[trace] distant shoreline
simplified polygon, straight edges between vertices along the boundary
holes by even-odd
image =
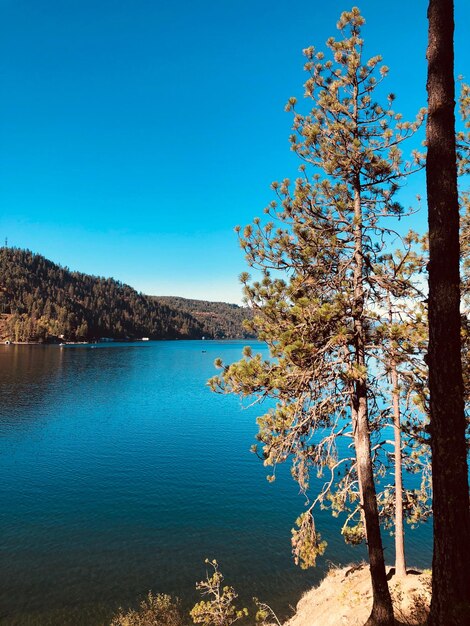
[[[8,346],[9,345],[15,346],[22,345],[58,346],[56,347],[67,346],[83,346],[110,345],[118,343],[138,343],[144,345],[153,342],[169,341],[174,342],[189,341],[193,342],[198,341],[210,342],[219,341],[248,341],[246,342],[260,341],[254,337],[232,337],[210,338],[189,338],[157,338],[145,340],[139,339],[116,339],[105,341],[65,341],[61,342],[57,341],[0,341],[0,345]]]

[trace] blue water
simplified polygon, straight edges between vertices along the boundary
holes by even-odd
[[[264,407],[243,409],[238,398],[212,394],[205,383],[214,372],[213,361],[219,355],[226,363],[239,359],[244,342],[180,341],[74,347],[0,346],[0,619],[2,625],[106,624],[118,605],[128,606],[150,589],[179,595],[186,607],[198,599],[194,586],[205,575],[204,558],[217,558],[228,584],[233,584],[245,602],[255,595],[272,605],[282,615],[286,615],[305,589],[319,581],[330,563],[347,563],[365,556],[364,548],[346,547],[338,532],[341,522],[320,511],[316,522],[329,546],[315,570],[302,571],[291,562],[290,531],[305,502],[285,467],[272,485],[265,480],[266,468],[249,450],[256,432],[255,418]],[[431,528],[429,524],[407,535],[408,563],[422,568],[431,564]],[[393,538],[385,537],[388,560],[393,563]]]

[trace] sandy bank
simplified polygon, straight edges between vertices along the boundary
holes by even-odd
[[[295,616],[288,621],[284,626],[363,626],[369,616],[372,604],[372,596],[369,569],[366,563],[358,566],[351,566],[341,569],[332,569],[318,587],[307,592],[298,603]],[[394,570],[387,568],[389,576],[389,586],[394,604],[396,623],[400,625],[420,625],[425,623],[430,597],[430,585],[431,577],[429,571],[423,573],[408,569],[408,577],[400,579],[394,576]]]

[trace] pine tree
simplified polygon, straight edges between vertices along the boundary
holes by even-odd
[[[308,79],[304,94],[315,102],[312,110],[304,115],[296,111],[296,99],[291,97],[287,108],[295,113],[291,146],[303,162],[292,190],[289,179],[272,185],[279,198],[267,210],[273,220],[265,225],[258,219],[244,229],[240,239],[251,267],[261,269],[262,279],[251,284],[249,275],[242,275],[246,297],[255,314],[249,326],[270,346],[271,359],[265,360],[246,349],[244,360],[223,368],[222,374],[211,381],[214,390],[275,398],[276,406],[258,420],[265,464],[274,466],[292,456],[292,474],[306,492],[312,467],[329,474],[324,487],[298,521],[298,528],[293,535],[294,556],[305,565],[312,565],[326,547],[316,530],[311,510],[314,505],[350,508],[349,518],[360,515],[354,529],[342,528],[351,540],[367,537],[373,593],[373,609],[367,624],[393,624],[393,611],[386,579],[374,477],[374,463],[379,461],[379,447],[370,445],[380,427],[375,378],[369,363],[378,351],[372,338],[376,321],[374,294],[374,267],[391,234],[383,220],[402,215],[403,210],[394,197],[410,165],[404,167],[399,146],[422,122],[422,113],[414,124],[405,122],[391,110],[392,94],[384,107],[376,102],[374,92],[388,72],[379,55],[364,61],[361,28],[364,21],[358,9],[343,13],[337,25],[343,38],[327,40],[332,60],[311,48],[306,49]],[[338,455],[337,437],[350,437],[355,455]]]
[[[402,240],[403,246],[392,254],[383,255],[374,269],[377,294],[384,304],[378,310],[376,333],[379,360],[389,384],[384,383],[384,393],[390,399],[391,422],[393,426],[393,448],[394,486],[386,485],[378,497],[382,516],[387,526],[395,526],[395,573],[399,576],[406,576],[406,565],[404,539],[404,520],[406,515],[411,522],[423,521],[430,515],[429,472],[427,442],[423,440],[422,434],[426,412],[423,408],[423,381],[426,375],[424,360],[427,344],[427,320],[420,278],[425,268],[426,258],[415,246],[425,244],[425,239],[421,239],[412,231]],[[412,490],[403,487],[403,474],[405,470],[422,473],[421,488]],[[411,419],[414,408],[420,409],[417,421]],[[413,401],[417,396],[418,402],[417,408]],[[406,450],[405,458],[401,453],[405,446]]]

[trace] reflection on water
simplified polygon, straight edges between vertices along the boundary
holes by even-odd
[[[283,613],[298,599],[302,591],[318,581],[330,561],[340,564],[363,557],[363,551],[345,546],[338,534],[339,522],[320,512],[316,520],[330,546],[316,571],[303,572],[293,566],[290,555],[290,529],[304,502],[285,470],[271,486],[265,479],[265,468],[248,451],[256,431],[255,418],[259,407],[242,411],[237,398],[213,395],[204,384],[213,371],[213,360],[218,355],[228,362],[239,358],[243,342],[191,342],[181,341],[87,347],[0,346],[0,538],[0,601],[2,624],[102,624],[119,604],[127,605],[149,589],[180,595],[187,606],[196,599],[194,582],[204,576],[204,557],[217,557],[228,582],[234,584],[244,599],[257,595]],[[410,534],[408,563],[418,566],[430,565],[430,526]],[[390,561],[394,556],[391,539],[386,546]]]

